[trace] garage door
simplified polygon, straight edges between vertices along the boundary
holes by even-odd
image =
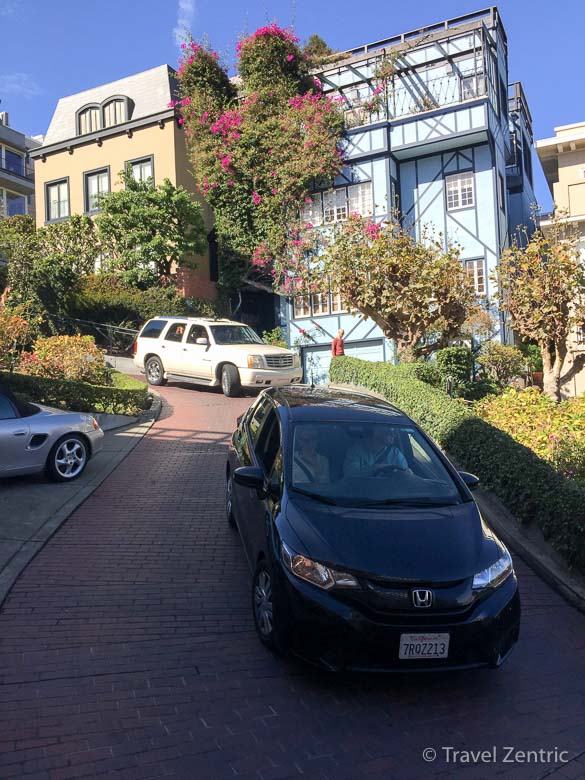
[[[329,369],[331,358],[331,346],[327,345],[322,347],[314,346],[303,348],[304,382],[311,384],[326,384],[329,380]],[[384,360],[383,340],[375,340],[345,345],[345,355],[375,362]]]

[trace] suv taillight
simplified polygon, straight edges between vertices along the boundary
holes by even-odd
[[[137,351],[137,339],[133,342],[132,351],[133,355],[136,355]]]

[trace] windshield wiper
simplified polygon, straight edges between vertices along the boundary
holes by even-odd
[[[323,503],[331,505],[337,505],[337,502],[333,499],[327,496],[326,496],[296,487],[290,487],[293,491],[314,499]]]
[[[417,507],[437,507],[452,506],[457,504],[457,502],[451,500],[423,499],[399,499],[387,498],[389,499],[367,501],[361,502],[355,506],[371,507],[369,506],[394,506]]]

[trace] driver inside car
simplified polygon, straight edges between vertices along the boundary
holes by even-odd
[[[376,425],[370,428],[368,439],[357,442],[349,449],[345,459],[344,468],[345,477],[362,477],[381,476],[393,469],[405,471],[409,469],[407,461],[399,445],[398,438],[393,428],[388,425]]]
[[[330,471],[328,459],[317,451],[318,439],[317,431],[308,426],[304,425],[297,428],[295,436],[295,444],[293,462],[293,480],[296,484],[309,482],[314,483],[326,483],[330,481]]]

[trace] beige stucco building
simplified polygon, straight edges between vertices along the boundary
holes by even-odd
[[[571,230],[577,231],[581,238],[581,253],[585,264],[585,121],[578,123],[554,128],[555,136],[535,142],[535,146],[553,198],[556,211]],[[570,352],[564,372],[570,372],[576,357],[585,354],[585,323],[576,329],[572,334]],[[572,376],[563,384],[562,391],[564,396],[585,394],[585,367]],[[540,223],[544,233],[550,223],[550,215],[542,218]]]
[[[96,214],[96,196],[123,187],[119,174],[130,166],[135,177],[142,180],[151,178],[155,185],[166,179],[191,191],[203,205],[211,252],[197,259],[197,269],[193,271],[179,271],[179,285],[187,296],[210,298],[216,297],[217,265],[212,232],[213,222],[212,213],[197,191],[189,169],[184,133],[170,104],[176,97],[177,84],[175,71],[169,65],[162,65],[129,77],[60,99],[41,147],[29,154],[34,159],[35,179],[36,220],[38,226],[67,218],[73,214]]]

